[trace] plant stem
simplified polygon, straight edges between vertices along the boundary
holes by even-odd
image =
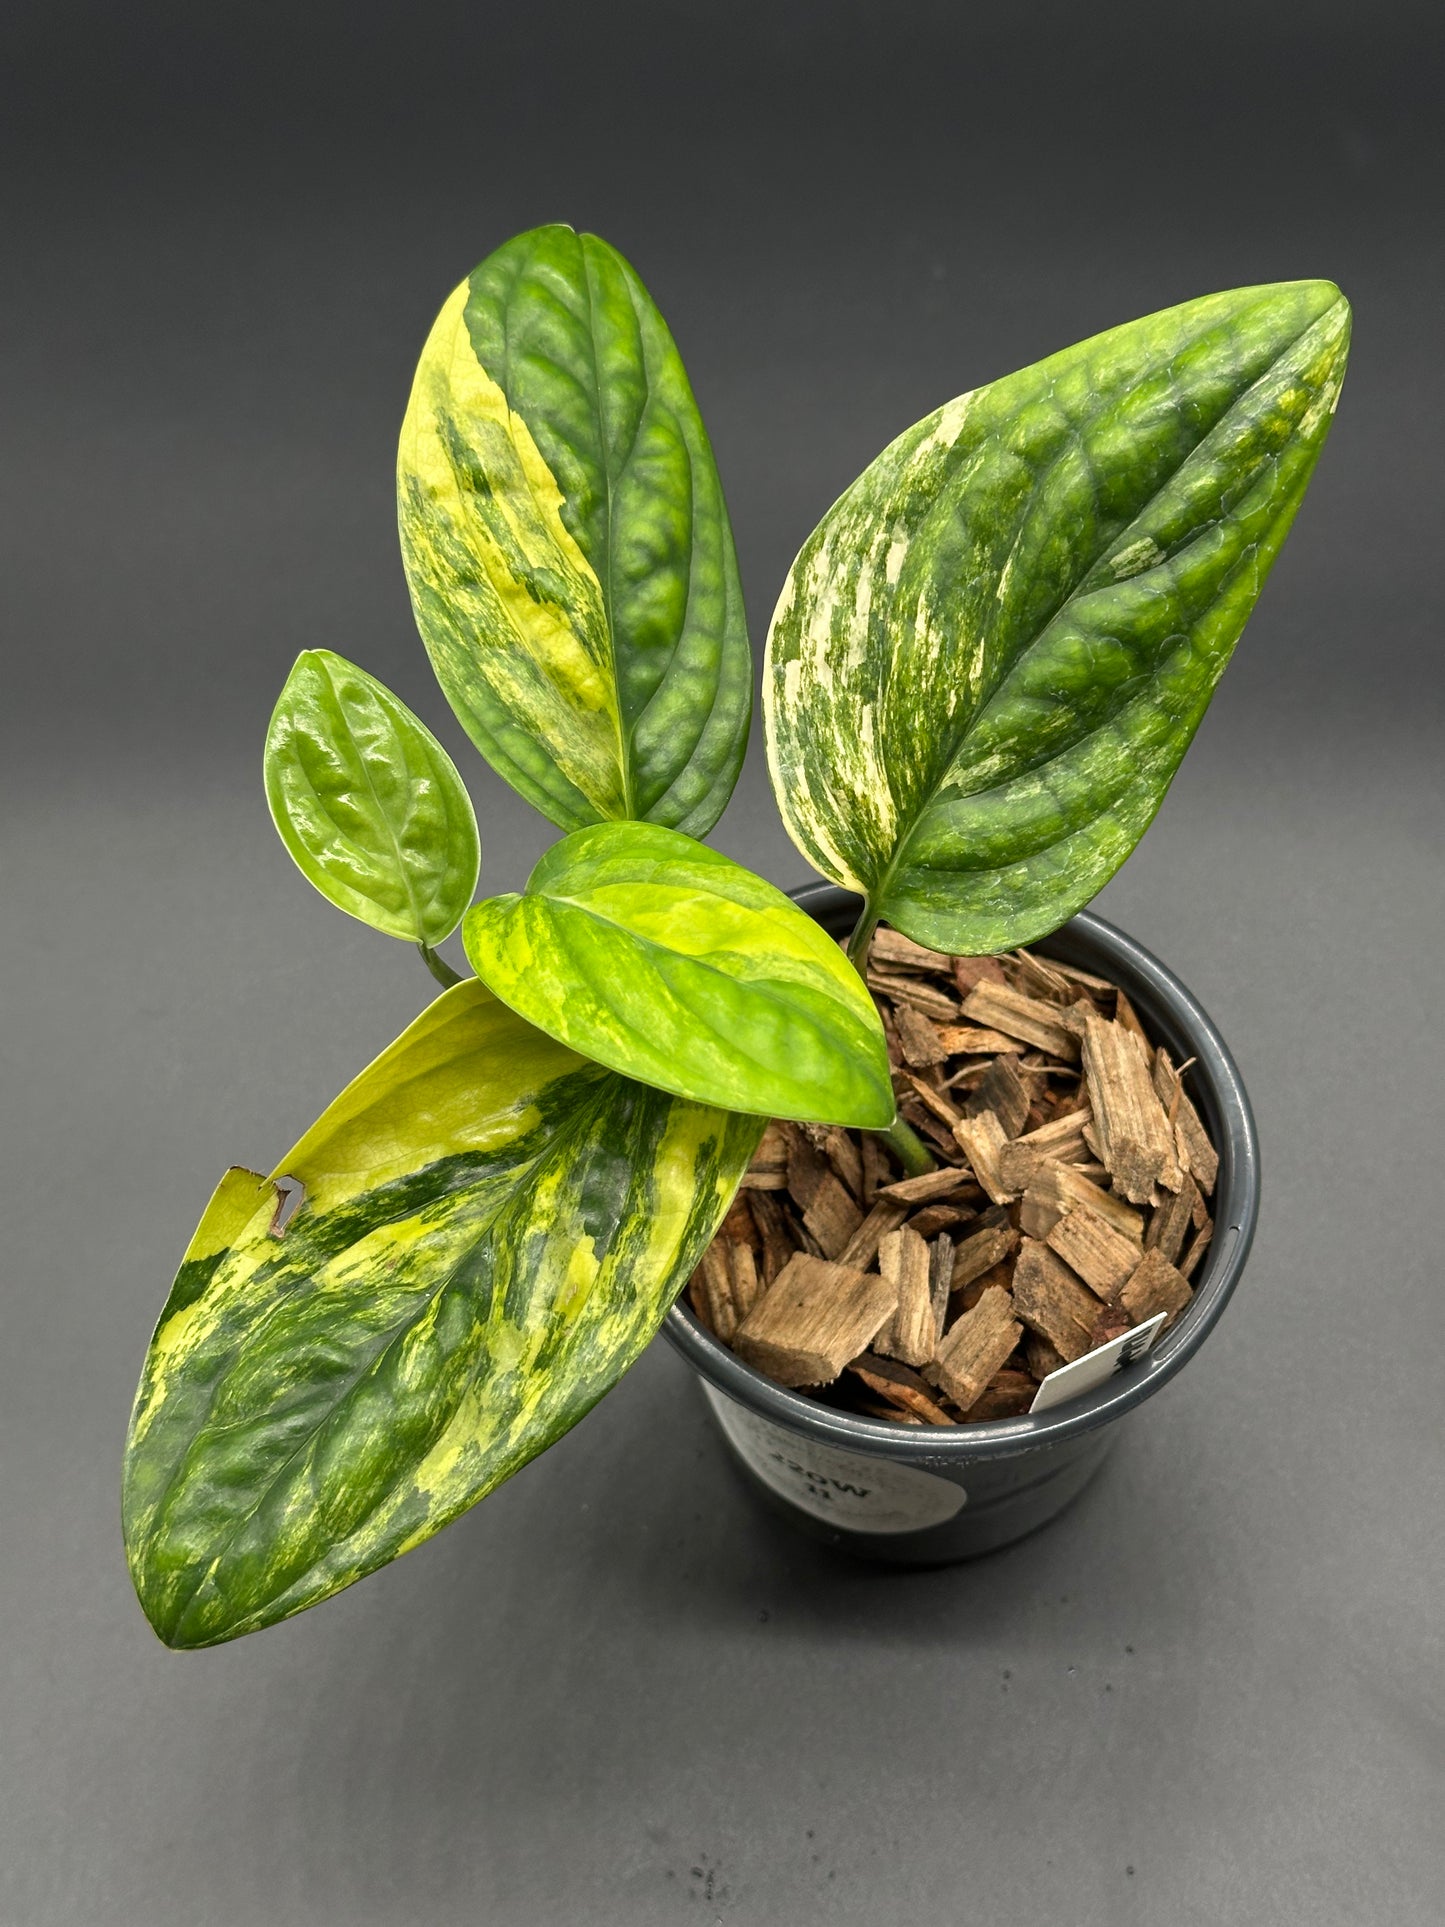
[[[903,1166],[906,1176],[919,1176],[937,1169],[937,1161],[915,1130],[899,1115],[890,1127],[875,1133],[893,1152]]]
[[[874,1134],[887,1144],[902,1165],[907,1176],[919,1176],[937,1169],[937,1161],[922,1139],[901,1116],[896,1116],[891,1126]],[[865,903],[846,946],[846,954],[861,976],[865,976],[867,955],[878,920],[870,897]]]
[[[864,907],[846,945],[846,954],[860,975],[864,974],[868,952],[878,920],[877,914],[871,911],[871,900],[865,900]]]
[[[423,941],[419,941],[416,947],[432,975],[443,988],[451,988],[464,980],[439,954]]]

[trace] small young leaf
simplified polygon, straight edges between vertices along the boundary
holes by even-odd
[[[323,895],[346,912],[395,937],[435,946],[454,930],[475,892],[481,857],[472,806],[451,758],[416,716],[377,680],[330,650],[310,650],[298,657],[272,715],[265,751],[265,791],[278,832],[298,867]]]
[[[607,1392],[643,1349],[713,1234],[759,1139],[759,1122],[689,1104],[608,1073],[540,1035],[472,979],[440,996],[330,1107],[269,1178],[234,1169],[222,1180],[181,1266],[149,1349],[128,1440],[122,1514],[135,1589],[158,1635],[173,1648],[204,1647],[274,1623],[314,1604],[422,1542],[551,1444]],[[302,1203],[282,1225],[277,1204],[285,1179],[304,1188]]]
[[[1128,856],[1157,811],[1288,530],[1324,442],[1345,371],[1350,308],[1330,282],[1295,282],[1213,295],[1110,331],[948,404],[897,439],[830,509],[795,561],[772,623],[763,689],[773,790],[794,842],[825,875],[868,896],[870,913],[936,950],[983,953],[1024,943],[1057,926],[1095,894]]]
[[[704,836],[722,813],[742,764],[752,703],[751,659],[731,529],[711,449],[675,343],[635,270],[600,238],[554,224],[514,237],[480,265],[446,302],[422,351],[399,443],[397,521],[417,624],[444,692],[483,757],[532,804],[565,830],[610,818],[643,818]]]
[[[543,1030],[594,1059],[643,1082],[730,1110],[875,1128],[889,1125],[895,1111],[885,1041],[871,997],[835,942],[774,887],[715,851],[657,825],[607,824],[576,832],[552,847],[533,871],[524,894],[483,900],[465,918],[464,939],[473,968],[501,999]]]

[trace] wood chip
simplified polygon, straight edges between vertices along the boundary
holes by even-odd
[[[822,1146],[823,1153],[835,1175],[855,1199],[861,1199],[863,1188],[863,1169],[861,1148],[856,1138],[842,1127],[834,1126],[827,1129]]]
[[[1081,986],[1095,996],[1111,1000],[1116,997],[1117,988],[1106,979],[1055,958],[1049,958],[1049,965],[1051,969],[1071,982]]]
[[[1008,983],[1004,971],[997,958],[990,956],[980,957],[956,957],[952,960],[954,980],[961,995],[965,997],[981,982],[990,982],[1002,985]]]
[[[1091,1336],[1091,1350],[1122,1336],[1134,1327],[1130,1316],[1117,1305],[1106,1305],[1101,1308]]]
[[[933,1361],[924,1368],[924,1376],[943,1390],[965,1412],[977,1401],[992,1378],[1005,1364],[1018,1343],[1023,1328],[1014,1315],[1009,1291],[995,1288],[985,1293],[974,1307],[957,1320],[941,1344]]]
[[[1114,1298],[1133,1273],[1140,1260],[1140,1246],[1088,1210],[1078,1209],[1063,1214],[1048,1233],[1046,1244],[1078,1274],[1098,1297],[1106,1300]]]
[[[911,1090],[899,1100],[898,1110],[901,1116],[949,1158],[956,1157],[958,1148],[949,1127],[919,1100]]]
[[[864,1271],[870,1269],[877,1258],[883,1237],[897,1230],[908,1216],[909,1206],[901,1201],[880,1197],[859,1225],[837,1258],[837,1262]]]
[[[1104,1189],[1076,1167],[1050,1161],[1039,1166],[1021,1204],[1021,1216],[1027,1216],[1031,1210],[1051,1210],[1056,1217],[1076,1208],[1088,1208],[1137,1244],[1143,1245],[1144,1219],[1140,1212]],[[1025,1224],[1030,1236],[1047,1236],[1047,1231],[1035,1233]]]
[[[1139,1045],[1147,1066],[1152,1070],[1154,1059],[1154,1048],[1130,1000],[1122,989],[1116,989],[1116,1021],[1134,1036]]]
[[[1017,1192],[1027,1189],[1044,1163],[1055,1161],[1067,1164],[1079,1161],[1085,1152],[1084,1128],[1092,1114],[1087,1107],[1073,1110],[1022,1136],[1016,1136],[999,1154],[1000,1179]]]
[[[973,1406],[965,1414],[966,1422],[971,1424],[1018,1416],[1027,1413],[1037,1392],[1037,1384],[1029,1374],[1006,1366],[993,1377]]]
[[[1074,1003],[1066,1007],[1060,1007],[1057,1012],[1057,1021],[1078,1039],[1082,1039],[1088,1018],[1099,1015],[1098,1008],[1086,999],[1079,999]]]
[[[782,1385],[799,1386],[831,1383],[849,1361],[863,1353],[896,1308],[896,1289],[883,1278],[798,1252],[733,1334],[733,1348],[739,1356]]]
[[[1163,1312],[1167,1313],[1171,1323],[1191,1300],[1193,1291],[1184,1276],[1155,1249],[1147,1252],[1118,1295],[1118,1306],[1137,1325]]]
[[[734,1242],[745,1242],[759,1251],[762,1247],[762,1240],[756,1218],[752,1210],[748,1194],[740,1189],[734,1198],[716,1235]]]
[[[1177,1263],[1191,1224],[1196,1222],[1196,1209],[1200,1200],[1200,1194],[1191,1175],[1185,1173],[1179,1193],[1163,1192],[1161,1204],[1150,1215],[1144,1238],[1145,1249],[1157,1249],[1169,1263]]]
[[[937,1033],[940,1041],[948,1055],[977,1054],[1022,1053],[1025,1047],[1020,1040],[1009,1037],[998,1031],[978,1026],[939,1026]]]
[[[762,1295],[765,1283],[758,1273],[756,1256],[750,1243],[728,1242],[725,1246],[728,1256],[732,1303],[735,1317],[738,1322],[747,1316]]]
[[[995,1288],[1011,1290],[1013,1275],[1013,1260],[1008,1258],[983,1273],[977,1279],[966,1285],[950,1299],[955,1315],[972,1310],[986,1292]]]
[[[904,1073],[919,1099],[949,1130],[962,1116],[957,1107],[920,1077],[912,1073]]]
[[[1032,1329],[1048,1339],[1068,1362],[1074,1361],[1090,1349],[1091,1334],[1098,1311],[1098,1301],[1062,1260],[1046,1245],[1027,1238],[1022,1244],[1013,1277],[1013,1299],[1017,1316]]]
[[[998,1119],[1007,1138],[1014,1140],[1025,1127],[1032,1100],[1028,1089],[1015,1064],[1007,1057],[996,1057],[988,1066],[982,1078],[971,1090],[965,1104],[966,1115],[975,1116],[991,1110]]]
[[[1006,985],[981,981],[964,1000],[963,1014],[978,1023],[1022,1039],[1066,1061],[1077,1059],[1079,1055],[1079,1039],[1060,1022],[1058,1008],[1040,1000],[1028,997]]]
[[[1051,1202],[1042,1187],[1035,1185],[1025,1190],[1017,1206],[1018,1227],[1023,1234],[1040,1241],[1046,1241],[1048,1234],[1064,1213],[1061,1205]]]
[[[934,1239],[940,1231],[948,1230],[971,1219],[976,1215],[970,1206],[944,1203],[927,1205],[907,1220],[911,1227],[926,1240]]]
[[[1184,1257],[1180,1260],[1178,1268],[1182,1276],[1188,1281],[1192,1278],[1211,1241],[1213,1227],[1211,1222],[1206,1221],[1197,1234]]]
[[[930,1247],[929,1288],[934,1330],[934,1350],[942,1337],[947,1322],[954,1258],[954,1242],[946,1235],[939,1235]]]
[[[897,1025],[901,1049],[906,1063],[916,1069],[940,1064],[946,1061],[948,1053],[941,1039],[939,1030],[926,1016],[905,1004],[897,1011]]]
[[[930,1424],[948,1425],[956,1422],[938,1403],[926,1381],[915,1371],[895,1360],[870,1351],[849,1363],[847,1370],[884,1399]]]
[[[894,1289],[897,1300],[895,1314],[873,1339],[873,1350],[915,1366],[926,1364],[935,1351],[936,1337],[930,1287],[930,1258],[928,1246],[917,1234],[905,1226],[884,1236],[879,1249],[879,1271]]]
[[[889,1182],[893,1174],[893,1168],[887,1152],[877,1134],[870,1131],[862,1134],[861,1149],[862,1183],[860,1201],[866,1209],[874,1203],[881,1187]]]
[[[1037,1332],[1028,1331],[1024,1340],[1024,1357],[1027,1368],[1031,1376],[1040,1382],[1053,1371],[1069,1363],[1049,1340]]]
[[[985,1214],[988,1220],[957,1245],[953,1256],[950,1291],[960,1291],[1012,1254],[1019,1245],[1019,1233],[1001,1208]]]
[[[980,1185],[995,1203],[1008,1203],[1018,1196],[1018,1192],[1004,1184],[999,1170],[999,1154],[1009,1140],[994,1112],[986,1110],[975,1117],[962,1119],[953,1126],[953,1135],[959,1147],[963,1150]]]
[[[869,962],[900,967],[936,971],[948,961],[938,953],[930,950],[891,928],[881,927],[874,932],[869,952]]]
[[[791,1235],[784,1208],[777,1198],[767,1192],[754,1192],[749,1199],[753,1217],[761,1237],[761,1272],[764,1286],[770,1285],[792,1256],[796,1246]]]
[[[1092,1132],[1100,1156],[1122,1194],[1136,1203],[1147,1201],[1157,1184],[1177,1191],[1183,1175],[1174,1152],[1173,1134],[1153,1085],[1139,1042],[1125,1026],[1092,1016],[1087,1021],[1083,1043],[1083,1065],[1094,1118]]]
[[[889,997],[900,1016],[904,1008],[943,1022],[956,1020],[959,1014],[959,1006],[953,998],[920,979],[879,972],[869,969],[866,979],[869,987]]]
[[[1025,950],[1020,949],[1012,953],[1010,963],[1026,991],[1047,1001],[1066,1005],[1074,1002],[1076,994],[1069,980],[1058,972],[1053,965]]]
[[[779,1190],[786,1188],[786,1173],[788,1149],[788,1138],[782,1127],[775,1122],[769,1122],[742,1182],[744,1189]]]
[[[824,1257],[838,1259],[863,1222],[863,1213],[855,1200],[829,1168],[813,1190],[811,1199],[803,1213],[803,1224],[815,1239]]]
[[[732,1296],[732,1275],[726,1245],[715,1239],[707,1249],[693,1277],[695,1291],[693,1302],[698,1314],[721,1342],[727,1344],[732,1342],[739,1322]]]
[[[1155,1056],[1152,1077],[1154,1088],[1169,1121],[1173,1124],[1181,1163],[1194,1178],[1200,1191],[1211,1196],[1217,1178],[1218,1157],[1193,1104],[1184,1090],[1180,1075],[1175,1069],[1167,1051],[1161,1046]]]
[[[929,1172],[895,1181],[881,1187],[879,1196],[910,1204],[929,1202],[974,1188],[970,1173],[960,1165],[951,1165]]]
[[[790,1124],[785,1127],[787,1143],[786,1154],[786,1189],[800,1210],[805,1211],[825,1179],[832,1176],[829,1166],[818,1148],[799,1126]]]

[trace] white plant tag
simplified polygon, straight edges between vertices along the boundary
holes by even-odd
[[[1151,1348],[1167,1317],[1167,1313],[1160,1313],[1148,1321],[1050,1373],[1041,1383],[1029,1409],[1032,1416],[1083,1395],[1101,1385],[1123,1365],[1141,1359]]]
[[[754,1473],[775,1492],[810,1515],[856,1532],[903,1533],[942,1524],[953,1517],[967,1501],[963,1486],[888,1459],[851,1453],[810,1439],[765,1420],[704,1383],[703,1390],[729,1442]]]

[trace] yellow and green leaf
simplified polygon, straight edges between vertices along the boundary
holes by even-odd
[[[1299,505],[1329,428],[1347,362],[1350,308],[1333,284],[1316,280],[1243,289],[1200,299],[1110,331],[947,404],[894,441],[832,507],[795,560],[772,621],[763,683],[773,790],[794,842],[826,876],[867,896],[868,912],[934,949],[979,954],[1026,942],[1060,924],[1104,885],[1150,824],[1209,702]]]
[[[482,263],[448,298],[423,349],[402,431],[397,468],[401,547],[418,625],[444,692],[483,756],[529,800],[565,830],[612,818],[640,818],[702,836],[722,812],[742,762],[751,705],[750,655],[730,525],[710,446],[676,345],[632,267],[602,240],[556,224],[515,237]]]
[[[870,994],[833,939],[773,886],[723,855],[675,831],[648,824],[595,825],[562,839],[539,860],[523,894],[497,897],[473,906],[463,934],[472,967],[501,999],[548,1034],[617,1071],[695,1100],[746,1112],[877,1128],[891,1124],[895,1109],[885,1039]]]
[[[234,1169],[223,1178],[182,1263],[149,1349],[127,1444],[124,1531],[136,1591],[158,1635],[173,1647],[207,1646],[271,1624],[323,1599],[426,1539],[568,1430],[636,1359],[711,1237],[757,1142],[762,1124],[652,1091],[574,1055],[470,981],[445,993],[343,1092],[269,1178]],[[288,1219],[282,1205],[297,1185],[303,1200]]]

